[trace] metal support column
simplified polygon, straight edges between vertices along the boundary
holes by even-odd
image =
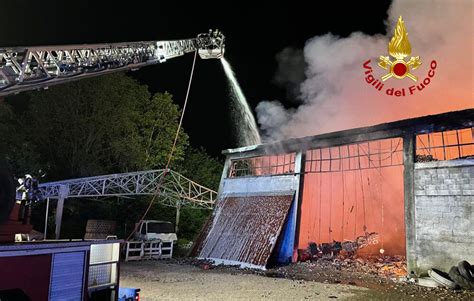
[[[404,205],[405,221],[406,243],[407,269],[409,276],[416,273],[416,249],[415,242],[416,238],[415,227],[415,206],[414,183],[415,154],[416,150],[416,135],[413,133],[406,133],[403,138],[403,152],[404,174]]]
[[[180,201],[177,201],[176,204],[176,213],[175,228],[175,232],[178,233],[179,225],[180,215],[180,211],[181,205]]]
[[[48,196],[46,206],[45,221],[44,232],[43,239],[46,240],[47,236],[48,217],[49,209],[50,198]]]
[[[64,201],[67,196],[68,196],[69,192],[69,186],[63,185],[61,185],[59,189],[59,195],[57,204],[56,215],[56,220],[55,239],[59,239],[60,238],[60,234],[62,219],[63,210],[64,206]]]
[[[228,178],[229,170],[231,168],[232,160],[228,155],[224,163],[223,171],[221,177],[219,186],[217,194],[218,197],[221,193],[223,188],[224,183],[224,179]]]
[[[298,248],[300,232],[301,214],[301,209],[303,192],[304,182],[305,165],[306,159],[306,151],[305,150],[296,153],[295,164],[295,173],[298,178],[299,185],[298,189],[295,193],[294,201],[296,204],[296,210],[294,210],[296,224],[295,231],[294,249],[293,253],[292,262],[296,262],[298,258]]]
[[[55,234],[55,239],[59,239],[60,238],[60,234],[62,218],[63,211],[64,205],[64,198],[62,197],[60,197],[57,202],[56,215],[56,220],[55,218],[56,223]]]

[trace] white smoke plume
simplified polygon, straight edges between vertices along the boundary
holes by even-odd
[[[263,101],[256,108],[259,123],[267,141],[311,135],[376,124],[402,119],[474,107],[473,66],[473,1],[469,0],[446,1],[442,0],[395,0],[388,11],[387,34],[372,36],[357,32],[344,39],[330,34],[315,37],[307,41],[304,48],[305,78],[299,86],[299,93],[302,103],[297,109],[287,110],[277,101]],[[435,75],[423,91],[415,91],[415,94],[402,97],[389,96],[366,83],[363,65],[370,58],[376,79],[387,72],[377,66],[379,55],[388,56],[387,47],[399,16],[403,17],[412,49],[412,56],[420,56],[423,65],[412,72],[420,78],[416,84],[407,78],[402,80],[390,79],[384,85],[399,88],[418,84],[427,76],[432,59],[437,61]],[[285,80],[282,74],[286,71],[288,75],[286,82],[292,84],[298,79],[297,75],[302,65],[297,50],[284,50],[277,59],[285,65],[295,62],[295,70],[281,69],[275,80],[282,84]],[[287,56],[292,54],[296,57],[292,59]]]

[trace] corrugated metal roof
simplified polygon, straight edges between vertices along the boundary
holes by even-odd
[[[213,259],[224,263],[237,264],[260,268],[264,268],[273,250],[287,215],[293,199],[293,192],[292,194],[265,196],[266,195],[259,196],[227,197],[219,200],[208,235],[204,240],[198,257]]]

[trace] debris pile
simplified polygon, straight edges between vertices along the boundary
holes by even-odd
[[[313,242],[309,243],[308,250],[300,250],[300,261],[304,261],[312,259],[325,258],[332,258],[339,255],[350,256],[354,256],[355,252],[360,249],[373,245],[379,244],[379,236],[376,232],[372,232],[358,237],[354,240],[346,240],[342,242],[338,241],[334,241],[331,243],[325,243],[317,244]]]
[[[407,273],[405,256],[383,256],[361,257],[354,256],[350,257],[346,257],[341,255],[332,260],[334,265],[340,265],[343,270],[351,270],[357,272],[366,273],[396,280],[400,279],[402,277],[406,277]]]
[[[465,290],[455,290],[449,289],[443,286],[437,287],[425,287],[414,285],[414,278],[401,277],[397,278],[397,274],[400,274],[405,271],[405,259],[402,257],[392,257],[386,256],[378,258],[360,258],[356,257],[352,259],[347,258],[340,260],[339,256],[333,259],[319,259],[315,261],[308,261],[270,269],[265,272],[265,276],[276,278],[283,278],[296,280],[315,281],[323,283],[355,285],[372,289],[371,293],[360,300],[474,300],[474,292]],[[374,292],[379,293],[373,296]]]
[[[316,268],[327,268],[327,264],[339,270],[364,273],[397,280],[401,278],[406,278],[407,275],[406,260],[404,256],[385,256],[381,255],[373,256],[358,256],[356,252],[361,249],[371,246],[379,244],[379,234],[374,232],[368,233],[364,235],[360,236],[353,240],[346,240],[342,242],[336,241],[329,243],[316,244],[315,242],[310,243],[307,250],[299,250],[299,261],[310,261],[314,264]]]

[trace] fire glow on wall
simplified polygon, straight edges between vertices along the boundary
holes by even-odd
[[[403,177],[402,138],[396,138],[307,151],[303,193],[301,208],[301,218],[298,249],[306,249],[310,243],[354,242],[359,238],[377,237],[376,241],[357,250],[358,255],[375,255],[381,251],[391,255],[405,255],[405,243]]]

